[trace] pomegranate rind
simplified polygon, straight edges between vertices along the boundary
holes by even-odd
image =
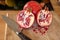
[[[27,2],[23,8],[23,9],[30,8],[32,9],[33,14],[35,14],[36,15],[38,11],[42,9],[42,8],[38,2],[34,1],[31,1]]]

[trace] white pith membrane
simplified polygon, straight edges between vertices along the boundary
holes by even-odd
[[[50,11],[42,10],[38,12],[37,18],[37,22],[41,27],[50,25],[52,21],[52,13],[51,15]],[[40,19],[40,23],[39,21]]]
[[[28,28],[31,27],[34,21],[34,15],[32,14],[32,12],[29,12],[30,11],[24,10],[24,12],[20,11],[20,13],[18,14],[18,16],[17,16],[17,21],[18,23],[22,28]],[[23,18],[22,20],[18,20],[20,16]],[[28,21],[25,20],[28,18]],[[29,24],[27,22],[29,21]],[[21,15],[24,14],[24,15]],[[31,15],[31,16],[30,15]],[[29,16],[30,16],[30,17]],[[30,21],[29,21],[30,20]],[[26,23],[27,23],[27,24]]]

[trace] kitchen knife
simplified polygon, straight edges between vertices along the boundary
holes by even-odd
[[[10,28],[13,30],[14,30],[15,33],[23,40],[32,40],[30,38],[25,35],[20,31],[18,30],[19,26],[15,21],[3,15],[2,16],[2,17],[9,27]]]

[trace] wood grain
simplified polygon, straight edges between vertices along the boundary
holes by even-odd
[[[4,40],[5,39],[5,27],[6,25],[5,25],[6,24],[2,18],[0,14],[0,40]],[[3,15],[5,15],[4,13]],[[1,13],[0,13],[1,14]]]
[[[60,6],[58,4],[57,0],[50,0],[54,9],[54,10],[60,17]]]
[[[32,31],[32,29],[28,29],[23,31],[23,33],[29,37],[33,40],[59,40],[60,38],[60,17],[59,19],[60,16],[57,15],[56,12],[52,12],[53,16],[53,20],[51,25],[50,26],[48,31],[43,35],[40,34],[42,33],[37,33],[37,34]],[[22,40],[14,33],[15,32],[8,27],[7,28],[6,36],[6,40]],[[0,40],[4,40],[5,30],[5,26],[6,24],[0,15],[0,32],[1,30],[0,34],[0,38],[1,36]],[[8,17],[16,21],[16,14],[19,12],[17,11],[0,11],[1,15],[6,15],[8,12]]]

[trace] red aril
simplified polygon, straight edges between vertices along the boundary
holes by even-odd
[[[33,14],[35,14],[36,15],[38,11],[42,9],[39,3],[35,1],[30,1],[28,2],[27,2],[23,8],[23,9],[30,8],[32,9]]]
[[[37,15],[37,21],[38,25],[42,26],[40,27],[49,26],[51,24],[52,20],[52,15],[50,11],[46,10],[40,10]]]
[[[19,13],[17,15],[17,22],[20,26],[20,27],[24,28],[28,28],[31,27],[34,21],[34,16],[32,12],[28,10],[21,10],[23,11],[19,11]]]

